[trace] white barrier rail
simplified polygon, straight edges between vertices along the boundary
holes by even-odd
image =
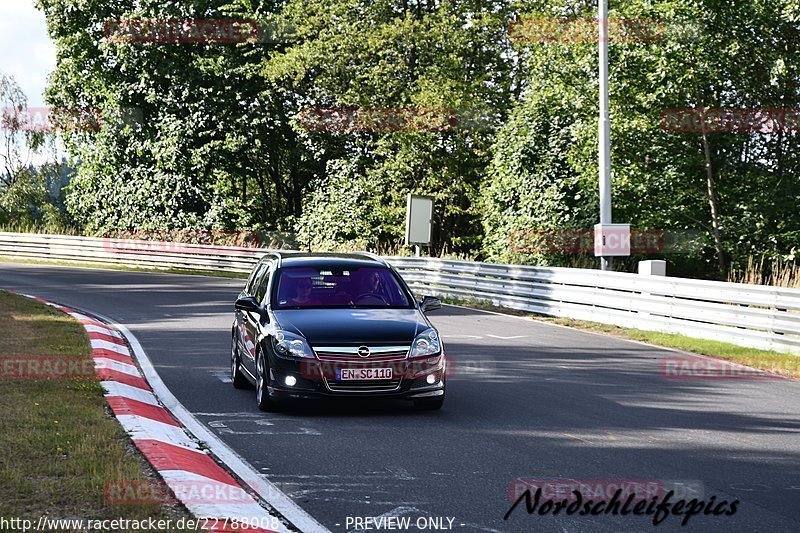
[[[487,302],[507,308],[649,330],[684,334],[693,337],[724,341],[749,347],[800,354],[800,289],[793,289],[581,269],[538,267],[407,257],[387,257],[388,261],[400,272],[415,292]],[[261,249],[117,239],[0,232],[0,255],[22,258],[102,263],[149,268],[170,268],[247,273],[266,250]]]
[[[167,268],[244,273],[249,273],[257,261],[264,253],[263,249],[188,244],[184,243],[56,235],[0,232],[0,255],[34,259],[47,259],[61,261],[75,261],[113,264],[122,266],[169,269]]]

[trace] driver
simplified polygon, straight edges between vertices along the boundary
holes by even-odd
[[[373,270],[367,273],[367,275],[361,278],[358,285],[359,289],[358,296],[351,301],[351,304],[373,305],[377,304],[388,305],[386,298],[384,297],[383,282],[381,275],[378,271]]]
[[[382,281],[380,274],[376,271],[372,271],[367,277],[364,284],[364,290],[361,292],[371,294],[380,295],[381,291]]]

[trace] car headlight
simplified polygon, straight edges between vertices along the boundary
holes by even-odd
[[[314,354],[305,339],[300,336],[290,332],[278,330],[273,338],[273,348],[277,355],[285,357],[313,358]]]
[[[415,357],[435,355],[441,353],[441,342],[435,329],[429,328],[421,333],[415,338],[411,348],[410,357]]]

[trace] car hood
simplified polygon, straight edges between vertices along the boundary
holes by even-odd
[[[367,343],[386,344],[401,344],[410,345],[417,334],[429,327],[423,315],[417,309],[288,309],[273,312],[280,328],[291,331],[304,336],[312,345],[354,345]]]

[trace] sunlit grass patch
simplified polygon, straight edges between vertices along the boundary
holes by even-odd
[[[152,504],[110,505],[103,500],[106,484],[119,480],[152,480],[155,475],[109,411],[99,382],[93,377],[54,379],[10,378],[6,372],[0,382],[0,516],[38,519],[39,516],[105,519],[123,518],[140,519],[149,517],[177,519],[188,515],[181,506]],[[81,324],[63,313],[30,299],[0,291],[0,363],[22,357],[30,357],[91,360],[91,344]]]

